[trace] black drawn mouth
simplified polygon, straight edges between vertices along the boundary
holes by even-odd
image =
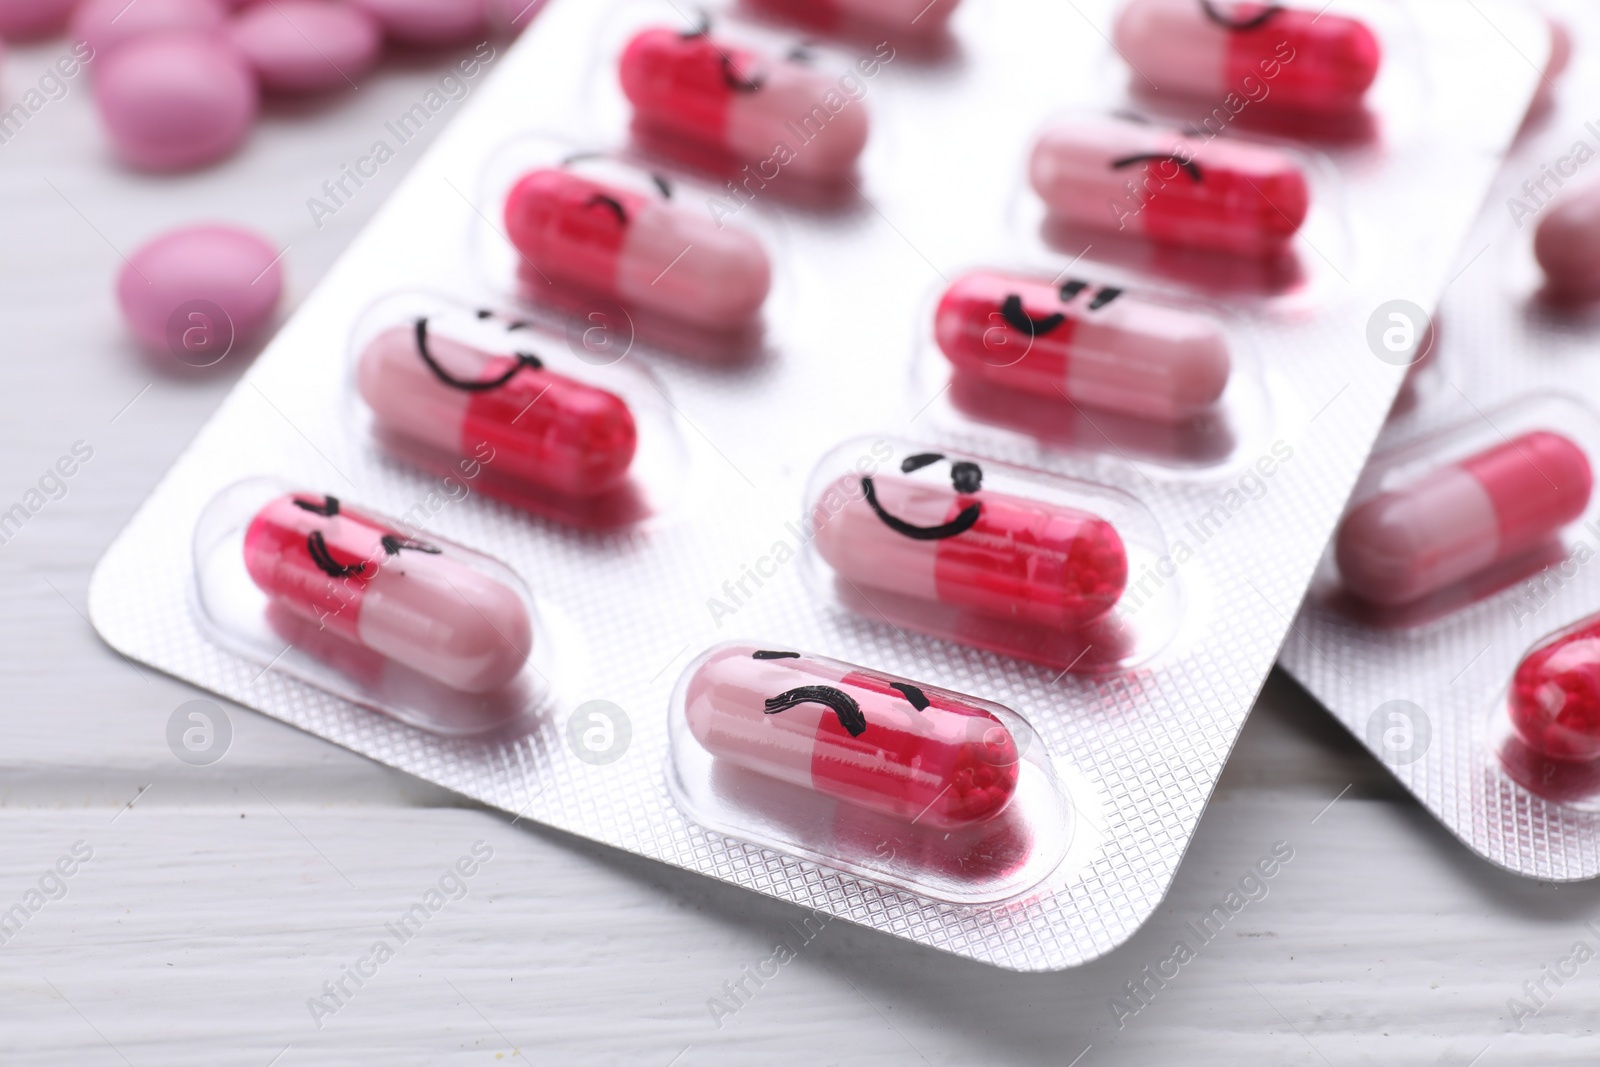
[[[1121,158],[1113,161],[1111,165],[1113,169],[1121,169],[1126,167],[1149,162],[1171,162],[1185,172],[1196,183],[1203,181],[1201,170],[1193,160],[1183,160],[1170,153],[1142,153]]]
[[[1025,311],[1020,294],[1011,294],[1006,297],[1001,306],[1000,312],[1003,319],[1014,328],[1033,337],[1047,335],[1066,321],[1066,316],[1059,312],[1039,318],[1033,318]]]
[[[307,540],[307,550],[314,564],[327,575],[334,578],[344,578],[362,575],[368,565],[364,562],[347,565],[340,564],[333,558],[321,531],[312,531]]]
[[[1227,29],[1235,31],[1244,31],[1258,28],[1281,12],[1283,8],[1278,5],[1270,5],[1258,14],[1248,19],[1237,21],[1231,20],[1216,8],[1211,0],[1201,0],[1201,6],[1205,14],[1211,21]]]
[[[882,522],[892,530],[913,540],[928,541],[947,539],[961,535],[971,529],[980,519],[982,512],[982,502],[975,502],[962,509],[953,519],[940,525],[928,527],[908,523],[887,511],[877,499],[876,488],[870,476],[863,476],[860,481],[867,504]],[[982,471],[978,464],[968,461],[957,461],[951,464],[952,487],[960,494],[969,495],[980,491],[982,480]],[[941,453],[920,453],[907,457],[901,464],[901,471],[908,474],[944,459]]]
[[[596,193],[591,195],[584,205],[586,208],[598,206],[603,206],[614,213],[620,225],[626,227],[629,221],[626,210],[620,201],[609,195],[602,193]]]
[[[486,392],[503,387],[523,369],[540,370],[545,366],[538,356],[528,352],[516,352],[514,364],[498,377],[485,381],[469,381],[456,378],[449,374],[433,356],[429,348],[428,337],[428,318],[418,318],[415,328],[415,340],[418,354],[432,373],[444,384],[452,388],[469,392]],[[513,324],[512,330],[521,324]]]

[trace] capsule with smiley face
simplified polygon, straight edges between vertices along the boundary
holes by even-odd
[[[850,173],[869,136],[867,113],[859,98],[845,91],[846,82],[808,67],[798,56],[779,59],[711,37],[705,28],[688,33],[653,27],[632,38],[620,60],[620,81],[640,123],[744,160],[770,162],[780,172],[816,182],[838,181]]]
[[[504,211],[507,235],[538,279],[572,286],[706,330],[731,332],[753,321],[770,291],[771,267],[763,245],[748,231],[732,223],[719,224],[703,212],[680,206],[673,201],[585,177],[561,166],[535,170],[521,178],[508,195]]]
[[[979,702],[955,693],[831,659],[780,649],[735,643],[713,651],[692,668],[684,689],[683,712],[691,735],[710,755],[745,769],[919,826],[954,831],[990,820],[1004,811],[1017,790],[1020,754],[1008,726]]]
[[[936,311],[935,334],[939,347],[957,371],[1002,387],[1038,395],[1063,405],[1082,404],[1153,421],[1178,422],[1213,407],[1226,389],[1231,365],[1227,342],[1218,327],[1204,316],[1129,295],[1118,288],[1069,279],[1058,285],[1031,278],[978,270],[956,279],[945,292]]]
[[[902,460],[899,475],[847,475],[826,486],[811,505],[816,550],[841,578],[858,587],[875,588],[1052,631],[1076,631],[1108,615],[1122,595],[1128,577],[1128,556],[1118,531],[1107,520],[1075,508],[983,489],[981,465],[968,459],[947,463],[940,453],[919,453]]]
[[[344,506],[336,497],[290,492],[274,498],[255,514],[244,534],[244,566],[255,585],[277,605],[335,635],[370,650],[453,689],[468,693],[488,693],[507,685],[523,670],[533,646],[531,611],[515,591],[480,570],[461,562],[445,547],[412,539],[386,519]]]
[[[1168,129],[1120,120],[1089,118],[1060,123],[1047,128],[1035,144],[1029,166],[1030,182],[1056,221],[1131,235],[1164,244],[1241,256],[1267,258],[1283,253],[1310,211],[1310,189],[1303,171],[1293,158],[1277,149],[1222,139],[1202,141]]]
[[[1136,71],[1149,72],[1163,90],[1210,98],[1232,93],[1251,96],[1267,106],[1321,114],[1355,110],[1378,75],[1381,51],[1377,39],[1362,22],[1322,10],[1220,0],[1129,0],[1117,17],[1112,38],[1119,52]],[[1265,96],[1254,86],[1265,86]]]
[[[358,389],[383,429],[457,457],[492,455],[496,471],[529,485],[584,499],[612,490],[625,480],[637,446],[637,428],[627,404],[613,393],[548,369],[537,354],[524,348],[510,355],[486,352],[431,328],[432,319],[420,316],[412,323],[387,329],[368,343],[360,357],[357,372]]]

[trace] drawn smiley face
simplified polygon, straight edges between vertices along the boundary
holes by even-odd
[[[307,537],[306,550],[313,563],[331,578],[367,577],[369,568],[376,565],[370,560],[360,560],[349,563],[340,563],[334,556],[321,530],[314,530]],[[392,533],[385,533],[379,540],[385,557],[396,557],[403,549],[437,556],[443,551],[436,546]],[[328,494],[319,501],[294,496],[292,503],[302,510],[330,519],[337,517],[341,510],[340,500]]]
[[[956,537],[971,529],[981,519],[982,501],[974,501],[966,506],[951,520],[935,526],[918,526],[889,513],[878,500],[876,488],[870,476],[862,476],[860,483],[866,501],[879,520],[896,533],[914,540],[933,541]],[[977,463],[965,460],[951,462],[950,475],[952,486],[959,495],[968,496],[980,492],[983,476],[982,470]],[[919,453],[906,458],[900,465],[901,472],[909,474],[946,459],[942,453]]]
[[[770,716],[806,703],[820,704],[832,710],[841,725],[852,737],[861,737],[869,725],[856,699],[841,689],[827,685],[805,685],[788,690],[764,701],[764,713]],[[921,712],[928,708],[931,702],[920,688],[908,683],[892,682],[888,686],[901,695],[916,711]],[[752,658],[757,660],[800,659],[799,652],[759,650],[752,653]]]
[[[1068,316],[1060,311],[1041,316],[1030,315],[1026,309],[1021,294],[1011,293],[1004,298],[998,311],[1002,320],[1014,329],[1032,338],[1048,335],[1067,321]],[[1087,304],[1087,311],[1098,311],[1115,301],[1124,292],[1120,287],[1101,286]],[[1083,292],[1091,287],[1090,283],[1076,279],[1070,279],[1059,286],[1058,293],[1061,304],[1068,305]]]

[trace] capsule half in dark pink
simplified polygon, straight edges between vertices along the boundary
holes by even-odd
[[[978,702],[948,691],[817,656],[738,643],[714,651],[695,668],[686,685],[684,712],[690,732],[708,753],[748,770],[917,825],[949,831],[983,822],[1001,813],[1013,799],[1019,776],[1019,749],[1007,725]]]
[[[1593,476],[1584,450],[1562,435],[1537,430],[1425,474],[1408,485],[1378,495],[1357,506],[1343,519],[1335,544],[1336,559],[1345,588],[1370,603],[1386,606],[1405,605],[1538,546],[1585,512],[1590,496]]]

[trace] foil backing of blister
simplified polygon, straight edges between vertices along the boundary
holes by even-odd
[[[664,383],[693,451],[679,507],[627,533],[587,534],[537,520],[476,494],[440,509],[428,529],[503,560],[522,573],[559,633],[558,706],[529,737],[506,743],[438,739],[230,654],[203,638],[191,609],[190,530],[212,495],[240,478],[268,474],[402,516],[438,483],[383,457],[349,428],[347,341],[360,314],[389,292],[423,287],[504,306],[511,287],[484,270],[483,244],[498,241],[499,205],[481,198],[487,163],[514,136],[534,130],[602,150],[628,138],[610,72],[619,6],[557,0],[539,18],[246,375],[107,552],[90,586],[91,619],[108,642],[124,654],[385,763],[518,815],[947,951],[1016,970],[1065,969],[1103,954],[1130,936],[1162,899],[1402,376],[1370,354],[1363,339],[1371,310],[1398,296],[1431,308],[1529,98],[1548,35],[1533,13],[1510,2],[1371,4],[1405,39],[1379,86],[1386,111],[1374,142],[1328,149],[1331,205],[1349,239],[1296,251],[1317,282],[1302,300],[1228,302],[1238,339],[1270,363],[1271,437],[1293,451],[1255,493],[1255,451],[1211,466],[1176,468],[1117,452],[1042,448],[1021,437],[929,419],[912,367],[931,292],[966,264],[1070,263],[1015,223],[1032,202],[1022,175],[1034,132],[1062,109],[1123,107],[1128,74],[1107,45],[1113,4],[1026,5],[966,0],[942,55],[899,54],[867,87],[874,129],[854,200],[827,212],[760,198],[742,210],[770,235],[778,278],[763,357],[736,369],[640,351]],[[700,830],[675,809],[666,786],[666,710],[679,671],[705,647],[740,636],[817,652],[1002,702],[1030,719],[1075,790],[1075,839],[1067,860],[1040,885],[1012,900],[976,906],[943,904]],[[801,523],[803,484],[816,459],[842,439],[882,431],[1118,486],[1135,494],[1194,555],[1179,568],[1186,604],[1179,635],[1151,661],[1110,677],[1065,674],[837,614],[809,594],[796,559],[736,600],[726,588]],[[570,709],[586,699],[609,699],[628,713],[632,738],[620,760],[599,766],[580,760],[564,736]],[[1073,269],[1094,276],[1093,249]],[[684,22],[664,1],[659,22]]]
[[[1384,762],[1429,811],[1479,855],[1515,873],[1546,880],[1576,880],[1600,876],[1600,816],[1531,793],[1508,776],[1496,754],[1496,739],[1503,734],[1504,695],[1518,661],[1538,639],[1600,609],[1600,592],[1591,563],[1549,580],[1534,575],[1443,619],[1412,629],[1386,631],[1355,623],[1312,591],[1281,652],[1281,663]],[[1600,18],[1589,4],[1562,2],[1543,5],[1571,33],[1574,55],[1567,71],[1541,84],[1550,98],[1520,133],[1462,250],[1436,318],[1440,342],[1437,354],[1419,369],[1376,444],[1379,456],[1457,424],[1483,423],[1492,436],[1499,407],[1531,394],[1560,395],[1593,408],[1600,393],[1600,364],[1594,359],[1600,319],[1592,309],[1560,308],[1541,300],[1542,274],[1532,254],[1533,233],[1551,199],[1600,179],[1600,165],[1578,162],[1577,143],[1600,153],[1594,102],[1600,89]],[[1402,730],[1388,749],[1373,717],[1391,701],[1409,701],[1404,720],[1381,720]],[[1578,544],[1600,546],[1600,531],[1588,517],[1567,532],[1568,559]],[[1334,580],[1325,562],[1319,584]],[[1523,186],[1543,180],[1543,191]]]

